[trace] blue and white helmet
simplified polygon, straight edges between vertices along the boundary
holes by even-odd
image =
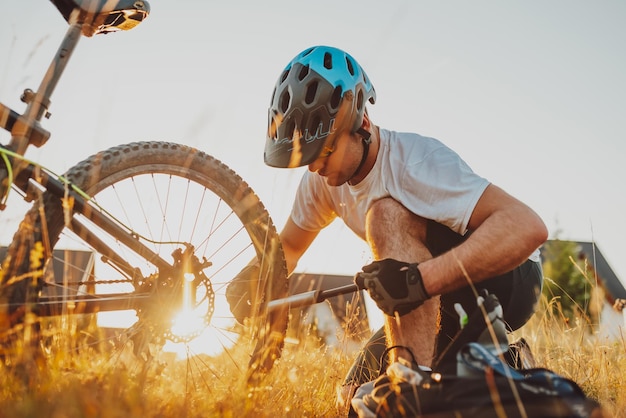
[[[366,100],[374,105],[376,97],[374,88],[364,71],[353,57],[339,49],[326,46],[316,46],[307,49],[296,56],[286,67],[276,83],[268,113],[268,127],[264,158],[266,164],[275,167],[298,167],[310,164],[318,158],[329,136],[350,128],[350,132],[356,132],[362,124]]]

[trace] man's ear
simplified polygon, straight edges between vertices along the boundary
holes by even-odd
[[[363,119],[361,126],[361,128],[367,130],[368,132],[371,126],[371,122],[369,118],[368,112],[366,107],[364,112]]]
[[[372,124],[367,113],[367,111],[365,111],[363,116],[363,120],[359,129],[357,129],[356,133],[362,137],[364,141],[368,143],[369,144],[371,140],[371,130]]]

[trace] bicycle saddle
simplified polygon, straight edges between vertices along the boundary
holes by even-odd
[[[91,36],[95,34],[113,32],[121,30],[130,30],[139,24],[148,16],[150,9],[148,2],[144,0],[119,0],[115,1],[107,0],[50,0],[61,13],[67,22],[71,24],[78,23],[82,25],[82,33],[86,36]]]

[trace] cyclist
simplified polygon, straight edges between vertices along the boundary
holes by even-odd
[[[526,205],[476,173],[453,151],[438,140],[413,133],[401,133],[381,128],[372,122],[366,108],[367,102],[374,104],[376,99],[374,87],[359,64],[351,55],[334,47],[316,46],[299,53],[286,67],[276,83],[271,101],[264,158],[266,165],[283,168],[308,166],[299,186],[290,216],[280,235],[289,271],[293,272],[298,261],[322,229],[338,216],[369,245],[375,260],[355,276],[357,283],[366,288],[385,314],[385,327],[372,336],[345,381],[344,396],[349,398],[353,388],[376,377],[379,356],[386,345],[399,345],[410,349],[420,365],[428,366],[459,329],[459,319],[453,305],[460,301],[468,312],[477,304],[474,289],[486,288],[498,297],[504,309],[504,318],[513,331],[523,325],[533,313],[543,283],[538,248],[547,238],[547,230],[539,216]],[[390,351],[390,361],[396,361],[402,350]]]

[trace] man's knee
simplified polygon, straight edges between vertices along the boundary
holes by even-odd
[[[398,251],[399,247],[411,247],[416,246],[424,247],[426,240],[427,224],[427,220],[413,213],[393,198],[387,197],[375,201],[370,207],[367,214],[366,225],[367,240],[371,246],[379,249],[388,256],[392,253]]]

